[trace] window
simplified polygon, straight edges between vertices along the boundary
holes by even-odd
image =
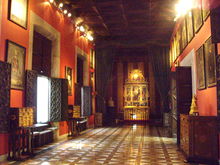
[[[77,58],[77,83],[81,86],[83,86],[83,74],[84,76],[83,70],[84,64],[83,66],[84,60],[78,57]]]
[[[51,59],[52,45],[52,41],[47,38],[39,33],[35,31],[34,33],[33,48],[33,56],[32,65],[32,69],[38,72],[38,74],[44,75],[50,77],[51,75]]]
[[[48,122],[49,118],[49,114],[50,102],[50,96],[49,91],[50,93],[50,88],[49,79],[46,77],[42,76],[38,76],[37,81],[37,123],[44,123]]]

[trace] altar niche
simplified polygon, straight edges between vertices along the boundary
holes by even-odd
[[[124,120],[145,121],[149,120],[149,98],[148,83],[145,79],[141,71],[137,69],[133,69],[129,74],[129,75],[128,79],[125,81],[124,88]]]

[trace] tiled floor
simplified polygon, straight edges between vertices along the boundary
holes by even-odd
[[[121,127],[105,128],[98,128],[88,132],[78,137],[68,141],[58,144],[53,148],[39,154],[31,159],[21,162],[12,163],[12,164],[31,165],[52,165],[50,164],[59,165],[97,165],[101,164],[120,165],[188,165],[184,162],[184,158],[182,155],[177,149],[174,139],[166,137],[164,132],[166,132],[161,128],[148,126],[134,125],[129,125]]]

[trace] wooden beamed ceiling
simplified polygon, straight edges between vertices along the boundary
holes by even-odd
[[[170,37],[173,29],[174,23],[174,4],[176,0],[64,0],[65,4],[74,12],[76,17],[81,17],[84,21],[92,30],[96,39],[96,41],[101,40],[109,40],[117,42],[127,42],[131,41],[160,44],[169,44]],[[130,49],[133,44],[128,44]]]

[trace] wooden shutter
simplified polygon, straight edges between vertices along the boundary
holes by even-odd
[[[87,86],[84,86],[80,89],[82,89],[82,106],[81,108],[82,116],[90,116],[91,114],[91,108],[92,110],[91,106],[92,108],[91,103],[91,87]]]
[[[0,133],[6,133],[8,130],[8,114],[10,103],[10,92],[11,74],[11,65],[7,63],[3,62],[0,61]]]
[[[33,107],[34,112],[33,117],[34,123],[37,123],[37,113],[36,109],[37,105],[37,77],[38,75],[36,71],[31,70],[27,70],[26,73],[26,82],[25,99],[25,103],[26,107]]]
[[[51,78],[51,94],[50,96],[51,100],[50,105],[50,121],[62,121],[67,120],[68,114],[68,81],[65,79]]]

